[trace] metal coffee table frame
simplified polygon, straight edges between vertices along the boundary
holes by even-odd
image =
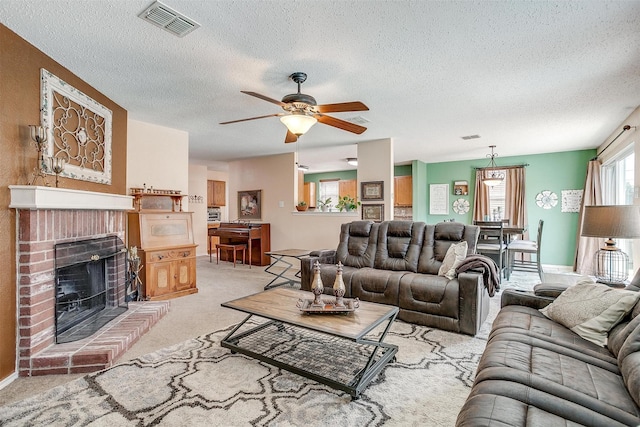
[[[337,332],[327,331],[326,325],[322,328],[309,327],[308,322],[301,322],[278,320],[268,315],[251,313],[221,341],[221,346],[299,375],[348,393],[355,400],[388,362],[395,360],[398,349],[396,345],[383,342],[398,313],[397,307],[388,306],[389,310],[374,321],[368,324],[353,338]],[[369,338],[365,335],[387,322],[379,337]],[[342,314],[326,314],[310,315],[300,313],[308,319],[318,315],[326,320],[326,316],[349,316]],[[248,323],[254,317],[267,320],[260,324]],[[233,301],[221,305],[247,312],[251,311],[232,306]],[[290,345],[293,336],[299,337],[298,345]]]

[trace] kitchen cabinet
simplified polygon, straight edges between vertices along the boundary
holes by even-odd
[[[350,196],[356,199],[357,195],[357,180],[339,180],[339,197],[341,198],[345,196]]]
[[[211,180],[207,180],[207,207],[218,207],[226,205],[226,183],[223,181]]]
[[[398,176],[394,177],[394,191],[395,197],[394,206],[412,206],[412,176],[408,175],[409,176]]]
[[[304,185],[303,195],[303,199],[307,204],[310,209],[315,209],[317,204],[316,189],[316,182],[305,182]]]
[[[142,295],[145,300],[162,300],[199,292],[196,286],[196,246],[193,239],[192,212],[177,212],[143,211],[128,213],[128,245],[137,247],[142,266],[139,276],[142,282]]]

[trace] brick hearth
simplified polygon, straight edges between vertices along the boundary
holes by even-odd
[[[32,356],[29,360],[30,365],[27,370],[31,376],[59,374],[88,373],[108,368],[143,335],[168,312],[170,304],[167,300],[158,302],[131,302],[126,312],[103,327],[100,331],[88,338],[68,343],[52,345]]]

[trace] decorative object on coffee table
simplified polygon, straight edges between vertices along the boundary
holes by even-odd
[[[302,299],[302,298],[297,301],[296,306],[303,312],[310,314],[347,314],[356,311],[360,305],[360,301],[358,298],[352,299],[343,299],[343,304],[341,307],[337,307],[334,301],[326,299],[324,300],[320,299],[320,306],[315,306],[312,299]]]
[[[311,306],[314,307],[323,307],[323,303],[320,297],[323,293],[324,287],[321,279],[320,272],[320,265],[317,261],[314,265],[314,275],[311,287],[312,293],[314,294],[314,298],[313,302]]]
[[[342,263],[339,261],[337,265],[337,272],[333,287],[333,291],[335,296],[335,307],[344,307],[343,297],[344,297],[346,290],[342,275],[343,269]]]

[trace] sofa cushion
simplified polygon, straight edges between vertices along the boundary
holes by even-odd
[[[601,346],[606,346],[607,333],[631,311],[640,297],[640,292],[626,291],[614,289],[602,284],[597,284],[590,281],[581,281],[566,290],[551,304],[540,310],[544,315],[574,331],[582,337]]]
[[[607,349],[583,339],[577,334],[558,323],[544,316],[537,310],[531,307],[515,305],[508,305],[501,309],[493,323],[489,341],[499,334],[516,332],[554,343],[559,343],[568,348],[588,354],[594,357],[598,357],[615,364],[615,359]]]
[[[373,267],[376,253],[379,224],[371,221],[355,221],[341,226],[340,240],[336,252],[336,264],[339,260],[345,266],[349,266],[357,268],[368,267]]]
[[[351,279],[351,296],[360,300],[384,304],[398,305],[398,291],[400,279],[407,272],[401,271],[381,270],[370,268],[361,268]]]
[[[462,241],[462,242],[451,245],[448,250],[439,269],[438,274],[440,276],[444,276],[449,279],[453,279],[456,274],[456,269],[462,262],[466,258],[467,254],[468,245],[466,241]]]
[[[618,355],[618,361],[623,378],[631,396],[635,399],[636,404],[640,406],[640,325],[637,325],[626,339]],[[638,315],[636,319],[640,317]]]
[[[446,277],[413,273],[407,273],[400,279],[399,292],[399,299],[398,304],[399,308],[436,315],[458,318],[459,314],[458,310],[459,306],[458,295],[459,297],[459,284],[457,280],[450,280]]]
[[[387,221],[381,223],[378,232],[377,250],[374,263],[375,268],[383,270],[406,271],[416,272],[421,248],[423,244],[425,223],[421,222],[403,221]]]

